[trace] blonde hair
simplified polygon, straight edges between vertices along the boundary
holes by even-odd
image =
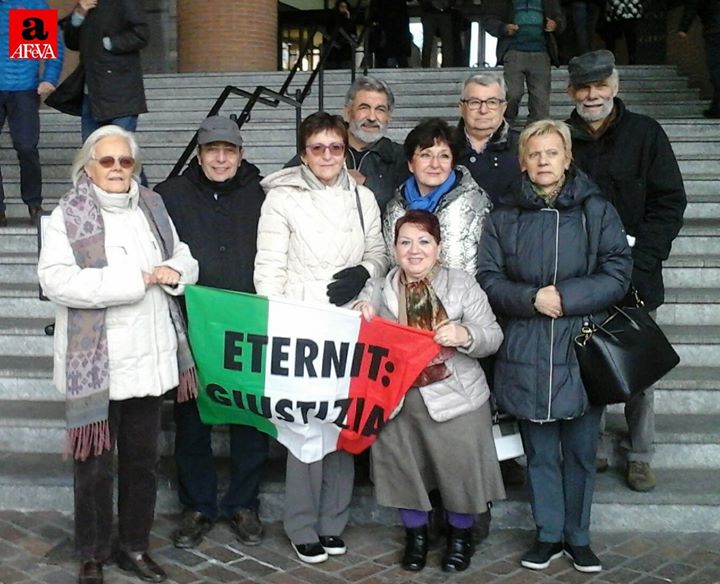
[[[85,172],[84,167],[93,159],[95,146],[103,139],[108,137],[115,136],[125,139],[128,144],[132,156],[135,160],[135,166],[133,170],[133,174],[138,182],[141,165],[140,156],[140,150],[133,133],[127,131],[116,125],[107,125],[99,128],[90,134],[81,148],[77,153],[74,159],[71,172],[72,185],[77,186],[78,182]]]
[[[563,142],[566,156],[572,162],[572,145],[570,128],[565,122],[547,119],[534,122],[527,126],[520,134],[518,148],[518,155],[521,166],[527,149],[527,145],[530,139],[537,136],[543,136],[554,133],[559,134]]]

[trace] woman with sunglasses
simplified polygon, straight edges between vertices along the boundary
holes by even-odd
[[[268,176],[261,183],[267,194],[259,219],[254,281],[257,293],[267,296],[343,306],[354,300],[369,277],[383,276],[386,270],[385,247],[381,233],[380,211],[371,190],[357,184],[345,169],[345,153],[348,142],[347,129],[341,117],[319,112],[307,117],[299,127],[299,155],[303,165],[281,170]],[[284,528],[299,558],[308,564],[326,561],[329,555],[341,555],[347,551],[341,536],[348,519],[354,476],[354,458],[346,452],[336,451],[313,463],[303,463],[289,453],[287,459]]]
[[[138,184],[139,150],[132,134],[112,124],[92,132],[77,155],[72,168],[73,188],[61,198],[45,229],[38,268],[39,281],[46,295],[57,305],[54,344],[54,384],[66,394],[67,449],[74,459],[75,535],[81,563],[78,581],[82,584],[102,583],[102,564],[110,558],[113,517],[113,454],[117,443],[119,547],[115,560],[118,566],[146,581],[160,582],[166,579],[165,573],[147,553],[153,520],[157,487],[158,443],[163,395],[178,386],[177,399],[190,400],[196,393],[195,369],[185,335],[185,325],[175,297],[183,293],[185,285],[197,282],[198,264],[178,236],[159,195]]]
[[[484,190],[475,182],[470,173],[464,166],[456,165],[458,150],[452,130],[445,121],[438,118],[431,118],[420,122],[408,135],[404,143],[404,148],[411,176],[397,189],[394,197],[386,206],[383,225],[383,234],[389,249],[394,241],[395,222],[409,210],[424,210],[437,215],[440,224],[443,240],[441,259],[446,267],[463,270],[472,275],[476,273],[478,249],[484,219],[493,206]],[[395,261],[391,252],[390,259]]]

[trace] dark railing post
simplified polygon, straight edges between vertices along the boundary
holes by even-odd
[[[324,111],[324,68],[322,65],[319,70],[318,77],[318,111]]]
[[[295,95],[295,99],[298,105],[296,105],[296,142],[296,149],[299,153],[299,127],[301,123],[302,119],[302,103],[301,99],[302,95],[302,91],[300,89],[296,89]]]

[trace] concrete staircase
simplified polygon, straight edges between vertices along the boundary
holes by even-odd
[[[656,393],[658,489],[648,495],[631,492],[623,484],[619,451],[612,452],[610,472],[599,476],[593,512],[594,530],[709,531],[720,529],[720,281],[720,124],[700,117],[702,105],[695,90],[669,66],[620,69],[621,95],[632,110],[648,114],[660,121],[670,137],[684,175],[689,201],[686,223],[665,266],[667,299],[657,316],[682,358],[681,366],[660,382]],[[38,300],[36,270],[37,248],[35,231],[25,225],[27,211],[20,200],[17,163],[6,131],[0,138],[0,156],[11,225],[0,232],[0,494],[0,509],[53,509],[72,512],[72,464],[61,459],[64,427],[62,397],[51,385],[51,340],[42,330],[53,319],[53,306]],[[140,118],[138,137],[151,185],[163,180],[223,86],[230,83],[251,90],[259,83],[277,89],[286,75],[274,72],[261,74],[153,75],[146,79],[149,113]],[[450,70],[398,70],[374,72],[392,83],[397,103],[390,136],[400,141],[419,118],[436,114],[456,121],[456,105],[467,70]],[[288,108],[271,109],[260,105],[243,131],[247,158],[267,174],[281,167],[294,153],[294,112]],[[70,163],[79,143],[79,119],[43,110],[41,144],[46,208],[51,209],[69,186]],[[171,459],[173,434],[171,408],[169,403],[162,438],[164,456],[158,506],[161,511],[177,510]],[[524,489],[509,491],[508,501],[496,503],[493,513],[497,526],[533,526]],[[262,491],[263,515],[277,520],[282,507],[282,461],[277,448]],[[375,506],[368,482],[359,478],[352,520],[397,522],[395,513]],[[346,73],[331,72],[326,75],[325,110],[340,111],[349,79]],[[553,71],[552,116],[563,120],[571,109],[565,92],[566,70]],[[611,407],[608,424],[618,443],[624,428],[620,407]],[[222,113],[239,113],[245,101],[232,97]],[[219,454],[227,453],[227,438],[222,431],[215,432]],[[316,96],[310,97],[302,113],[309,114],[317,108]]]

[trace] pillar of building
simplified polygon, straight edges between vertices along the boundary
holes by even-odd
[[[275,70],[277,66],[277,0],[214,0],[210,2],[200,2],[196,0],[177,0],[177,39],[179,72],[214,72]]]

